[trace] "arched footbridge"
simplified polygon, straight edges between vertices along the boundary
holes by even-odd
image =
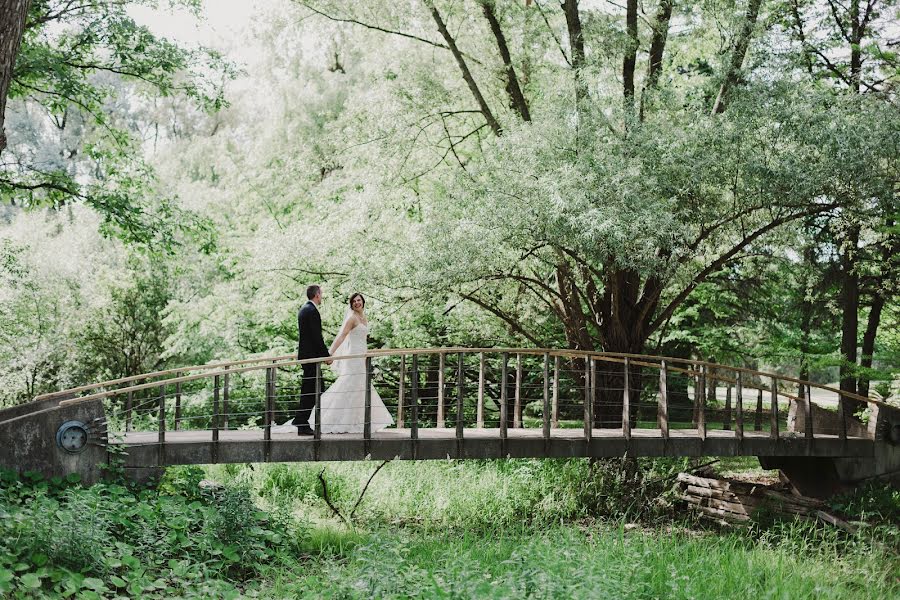
[[[895,477],[900,467],[900,409],[875,400],[796,378],[707,362],[657,356],[544,349],[435,348],[374,350],[365,355],[340,357],[359,368],[364,418],[359,433],[328,434],[320,431],[320,403],[316,402],[314,436],[298,436],[296,430],[277,426],[291,418],[299,405],[302,364],[315,364],[319,379],[317,398],[334,378],[323,359],[297,360],[291,356],[266,357],[180,368],[98,383],[38,397],[33,402],[0,411],[0,466],[61,476],[76,471],[89,483],[102,475],[102,466],[121,456],[127,473],[140,480],[168,465],[193,464],[361,460],[370,459],[491,459],[527,457],[757,456],[766,468],[780,468],[806,493],[819,493],[873,477]],[[395,423],[376,431],[371,424],[372,389],[382,398]]]

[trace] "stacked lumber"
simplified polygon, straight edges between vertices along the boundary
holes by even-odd
[[[848,523],[826,512],[824,503],[820,500],[790,493],[769,485],[733,480],[707,478],[680,472],[677,478],[681,499],[687,503],[688,507],[705,519],[710,520],[722,525],[747,524],[756,512],[760,510],[806,519],[823,521],[852,533],[856,529]]]

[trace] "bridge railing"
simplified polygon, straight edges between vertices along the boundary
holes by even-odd
[[[614,434],[628,438],[652,431],[654,435],[729,436],[801,437],[876,438],[883,404],[873,400],[795,378],[702,361],[656,356],[543,349],[503,349],[436,348],[424,349],[373,350],[367,354],[334,358],[334,362],[349,361],[362,414],[351,419],[367,440],[386,420],[373,418],[373,398],[381,397],[391,416],[389,430],[398,430],[414,439],[425,429],[455,429],[459,439],[470,429],[492,429],[503,440],[511,430],[540,429],[534,435],[580,435],[586,438]],[[335,378],[322,359],[296,360],[288,355],[181,368],[119,379],[63,392],[80,396],[59,402],[63,405],[102,399],[105,403],[110,434],[153,433],[153,441],[164,442],[173,430],[208,431],[212,441],[236,431],[262,430],[265,440],[286,430],[278,426],[291,418],[299,407],[302,364],[315,364],[319,379],[317,399]],[[315,439],[322,438],[322,402],[315,401]],[[853,414],[861,412],[867,423]]]

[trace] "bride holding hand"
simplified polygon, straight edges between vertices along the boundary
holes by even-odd
[[[367,348],[368,321],[365,311],[365,298],[358,292],[352,294],[349,299],[349,307],[339,334],[330,348],[330,353],[335,359],[332,368],[339,377],[321,396],[321,432],[326,433],[360,433],[364,431],[366,374],[364,358],[338,359],[342,356],[366,354]],[[393,420],[373,385],[371,391],[371,431],[377,431],[393,424]],[[314,415],[309,422],[314,423]]]

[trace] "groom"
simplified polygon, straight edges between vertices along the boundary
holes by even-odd
[[[308,302],[302,306],[298,313],[298,330],[299,334],[298,353],[298,360],[322,357],[326,357],[330,355],[323,339],[322,332],[321,319],[318,308],[322,300],[322,291],[319,285],[310,285],[306,292]],[[293,421],[298,427],[298,435],[313,435],[314,431],[309,424],[309,419],[315,404],[316,380],[316,370],[317,364],[302,364],[303,374],[299,408]],[[326,362],[331,365],[331,360]]]

